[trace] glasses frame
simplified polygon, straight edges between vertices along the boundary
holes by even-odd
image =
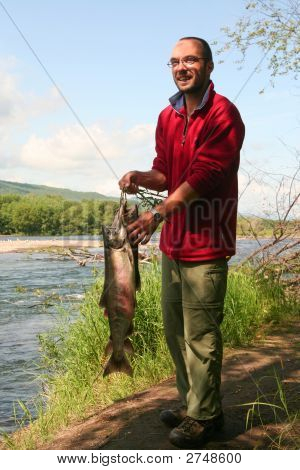
[[[201,60],[208,60],[210,59],[206,57],[188,56],[185,58],[181,59],[176,59],[176,61],[178,60],[178,63],[174,64],[173,62],[169,61],[167,64],[168,67],[172,69],[176,68],[177,67],[182,63],[185,67],[189,68],[193,66],[193,65]],[[192,57],[193,58],[193,62],[190,64],[186,64],[188,57]]]

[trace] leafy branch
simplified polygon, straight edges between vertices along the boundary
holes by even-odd
[[[226,39],[225,43],[217,50],[217,54],[222,54],[232,49],[236,49],[241,53],[241,57],[237,62],[241,64],[244,63],[247,51],[254,46],[260,48],[267,58],[267,65],[270,72],[272,85],[275,77],[292,73],[296,80],[300,67],[300,4],[299,0],[288,0],[281,2],[274,0],[259,0],[252,2],[246,2],[245,6],[246,12],[242,18],[239,18],[233,28],[223,26],[222,31],[225,33]]]

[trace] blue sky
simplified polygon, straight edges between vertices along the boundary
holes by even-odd
[[[244,12],[244,0],[179,1],[173,0],[144,2],[136,1],[57,0],[38,2],[31,0],[3,0],[4,5],[46,68],[119,176],[129,169],[149,170],[154,154],[154,132],[158,114],[168,103],[168,99],[176,90],[166,63],[176,40],[184,35],[203,36],[210,43],[217,39],[221,44],[224,39],[221,26],[232,26]],[[3,10],[0,3],[0,179],[64,187],[80,190],[95,190],[105,194],[118,195],[117,180],[93,146],[20,35]],[[241,198],[240,207],[241,212],[260,213],[272,206],[278,177],[263,179],[264,171],[291,175],[296,164],[294,154],[282,144],[281,139],[290,147],[296,147],[299,122],[299,94],[294,81],[287,77],[278,79],[274,89],[269,85],[268,76],[263,63],[262,72],[254,75],[236,102],[246,126],[246,138],[242,154],[240,181],[241,191],[247,183],[246,170],[256,176]],[[249,52],[244,68],[239,70],[234,62],[239,56],[232,51],[222,56],[225,64],[218,64],[219,57],[215,57],[215,69],[212,76],[217,91],[233,100],[263,55],[258,49]],[[258,94],[263,87],[266,93]]]

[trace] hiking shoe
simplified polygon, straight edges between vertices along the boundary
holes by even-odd
[[[218,416],[209,420],[196,420],[188,416],[187,415],[180,425],[172,430],[169,436],[170,442],[175,446],[180,448],[191,449],[197,449],[200,447],[212,437],[214,433],[221,429],[224,424],[224,419],[223,412]]]
[[[171,428],[175,428],[176,426],[180,425],[186,416],[187,411],[187,407],[186,406],[182,406],[180,407],[175,409],[163,410],[160,414],[160,420],[167,426]]]

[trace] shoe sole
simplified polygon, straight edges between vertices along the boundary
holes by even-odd
[[[169,436],[169,440],[171,444],[178,448],[183,449],[201,449],[201,447],[211,440],[211,439],[219,430],[220,429],[215,429],[204,437],[198,440],[192,440],[184,442],[183,442],[181,437],[177,436]]]

